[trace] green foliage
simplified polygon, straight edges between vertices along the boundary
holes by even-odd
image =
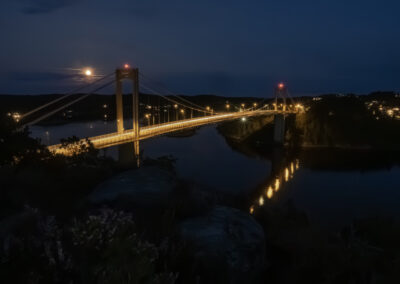
[[[84,164],[82,163],[96,165],[99,159],[98,154],[99,152],[94,146],[89,139],[82,140],[75,136],[61,139],[61,149],[67,150],[65,151],[71,154],[63,156],[66,161],[73,164]]]
[[[366,108],[363,100],[354,96],[346,96],[344,97],[324,97],[323,100],[311,103],[310,108],[307,112],[296,115],[296,121],[295,128],[301,131],[302,135],[302,141],[304,145],[330,146],[332,147],[337,146],[344,147],[348,146],[367,147],[395,147],[400,144],[400,134],[395,130],[400,126],[400,122],[387,118],[376,120],[371,111]]]
[[[19,130],[17,124],[10,118],[6,117],[0,124],[0,166],[6,166],[30,163],[36,163],[40,161],[49,159],[50,154],[46,147],[41,144],[39,140],[29,137],[29,132],[27,128]]]
[[[113,283],[139,284],[174,283],[176,279],[175,273],[156,272],[156,262],[158,258],[158,248],[137,235],[135,225],[130,214],[104,209],[97,214],[76,221],[72,224],[62,227],[56,221],[54,217],[44,217],[36,210],[29,209],[15,224],[14,229],[3,239],[0,254],[0,277],[19,283]]]
[[[21,210],[25,203],[56,215],[67,215],[78,209],[81,198],[97,184],[112,173],[114,163],[110,159],[99,156],[97,151],[89,141],[82,143],[76,136],[63,140],[63,147],[74,147],[79,150],[71,156],[54,155],[48,151],[46,146],[42,145],[39,140],[31,138],[27,129],[17,129],[18,125],[6,118],[0,125],[0,146],[2,150],[0,154],[0,193],[2,197],[0,201],[0,216],[4,216]]]
[[[122,212],[115,212],[107,209],[102,211],[99,215],[91,216],[83,222],[76,222],[72,228],[71,227],[73,242],[76,252],[80,254],[80,267],[87,266],[83,271],[90,275],[85,276],[92,282],[94,279],[98,283],[151,283],[152,277],[155,273],[154,263],[158,256],[157,250],[155,246],[140,239],[135,232],[135,227],[131,216]]]

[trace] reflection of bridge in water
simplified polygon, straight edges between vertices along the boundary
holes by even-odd
[[[117,132],[107,134],[88,138],[95,148],[103,148],[130,143],[134,143],[134,154],[139,163],[139,141],[153,137],[173,132],[216,123],[237,119],[265,115],[274,115],[274,141],[279,144],[283,143],[284,138],[285,120],[285,115],[298,112],[300,108],[291,104],[288,108],[286,103],[287,93],[284,84],[279,84],[275,92],[275,102],[272,109],[266,109],[266,105],[257,108],[256,102],[253,107],[249,109],[245,109],[243,104],[236,112],[229,112],[230,104],[226,105],[226,112],[220,113],[216,113],[209,107],[205,108],[179,96],[175,96],[184,102],[177,101],[160,94],[157,95],[174,104],[176,120],[160,123],[160,114],[158,115],[159,123],[154,125],[140,126],[139,119],[139,70],[125,65],[125,68],[116,70],[115,79],[108,83],[96,89],[96,91],[111,84],[115,81],[116,85],[116,114]],[[126,78],[127,79],[133,81],[133,125],[132,129],[124,129],[122,82]],[[63,106],[40,117],[32,122],[23,124],[27,126],[37,123],[55,113],[85,98],[91,94],[87,94],[68,103]],[[77,147],[65,147],[60,144],[48,146],[52,152],[69,155],[76,151]],[[68,94],[63,97],[41,106],[21,116],[22,119],[31,114],[48,107],[53,104],[72,95]],[[191,116],[190,120],[185,118],[185,109],[190,110]],[[278,98],[284,99],[282,104],[278,108]],[[178,107],[184,107],[179,109],[183,117],[180,121]],[[80,143],[86,143],[87,139],[82,139]],[[144,116],[149,119],[148,113]],[[192,114],[197,113],[197,117]],[[146,89],[151,90],[150,88],[145,87]]]
[[[294,176],[295,172],[299,169],[300,165],[299,160],[295,158],[288,161],[284,161],[282,157],[280,157],[279,153],[274,153],[274,156],[279,156],[272,159],[272,169],[270,177],[261,185],[261,190],[258,191],[259,193],[257,197],[252,200],[254,200],[250,206],[249,209],[250,214],[255,213],[257,209],[266,205],[267,205],[269,200],[273,199],[278,192],[284,187],[285,183],[289,182]]]

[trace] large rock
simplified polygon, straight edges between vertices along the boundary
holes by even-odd
[[[170,193],[177,186],[177,180],[173,172],[169,170],[155,166],[145,166],[141,168],[124,172],[117,175],[99,185],[89,196],[89,200],[94,203],[105,203],[117,201],[123,201],[145,206],[150,205],[156,205],[162,203],[167,200]]]
[[[215,259],[223,260],[228,268],[231,283],[240,283],[245,280],[250,280],[251,276],[254,276],[260,273],[264,266],[265,250],[265,239],[262,227],[249,215],[236,209],[224,207],[217,207],[210,211],[207,216],[190,219],[183,222],[180,227],[183,238],[192,242],[195,248],[196,258],[203,263],[215,263]]]

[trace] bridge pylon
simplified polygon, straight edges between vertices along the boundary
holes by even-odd
[[[132,110],[133,118],[134,146],[135,158],[136,156],[139,166],[139,102],[139,68],[131,68],[126,65],[125,68],[116,69],[116,112],[117,132],[121,134],[124,132],[123,102],[122,80],[126,79],[131,80],[133,85],[132,93],[133,101],[133,106]]]
[[[277,110],[278,110],[278,105],[279,99],[282,99],[283,103],[282,108],[283,111],[286,111],[286,103],[288,96],[287,88],[286,87],[284,83],[279,83],[275,89],[274,96],[275,94],[275,100],[274,109]]]
[[[286,102],[288,95],[287,89],[285,85],[283,83],[279,83],[276,88],[275,91],[275,97],[274,110],[278,112],[278,99],[282,99],[283,100],[282,109],[283,113],[275,113],[274,118],[274,134],[273,138],[275,143],[281,146],[284,142],[285,132],[285,113],[287,106],[286,107]]]

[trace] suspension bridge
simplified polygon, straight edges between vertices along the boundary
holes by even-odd
[[[73,105],[86,98],[93,93],[111,85],[115,83],[116,107],[116,121],[117,131],[98,136],[90,137],[81,140],[82,143],[86,143],[87,139],[92,143],[94,147],[99,149],[133,142],[134,146],[135,157],[139,157],[139,141],[161,135],[173,132],[201,126],[209,124],[213,124],[236,119],[245,119],[249,117],[265,115],[274,115],[274,141],[277,143],[283,143],[284,135],[284,127],[285,115],[298,112],[300,110],[292,104],[289,108],[286,103],[288,96],[286,88],[283,84],[279,84],[275,91],[275,101],[272,109],[267,109],[266,106],[254,107],[246,109],[243,104],[236,109],[239,111],[229,112],[230,105],[227,105],[227,110],[223,112],[219,113],[208,107],[198,105],[185,98],[171,93],[166,95],[162,94],[142,83],[140,87],[146,89],[169,103],[168,107],[175,109],[176,116],[175,120],[170,120],[168,112],[168,121],[160,122],[156,124],[144,126],[140,124],[139,107],[139,75],[143,75],[139,73],[139,69],[125,65],[124,68],[119,68],[114,72],[66,94],[50,102],[40,106],[20,116],[22,122],[30,116],[62,101],[85,88],[92,87],[96,87],[90,92],[82,95],[36,118],[29,122],[22,123],[22,128],[36,124],[62,110]],[[132,99],[133,97],[133,124],[131,129],[124,129],[123,100],[122,84],[123,80],[130,80],[133,84]],[[47,146],[49,150],[55,153],[68,155],[72,154],[73,148],[67,148],[59,144]],[[185,114],[185,109],[190,111],[190,118],[183,117],[179,119],[178,110]],[[101,83],[111,76],[115,76],[112,80],[106,83]],[[283,103],[278,106],[278,99],[282,99]],[[150,114],[146,114],[142,116],[148,119]]]

